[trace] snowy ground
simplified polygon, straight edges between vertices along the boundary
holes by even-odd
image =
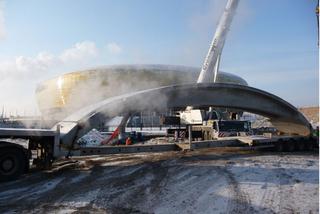
[[[319,201],[319,181],[318,177],[319,169],[318,154],[310,153],[280,153],[240,151],[236,149],[221,149],[200,150],[185,153],[179,152],[171,152],[152,154],[140,154],[114,155],[84,158],[76,158],[68,162],[59,161],[52,171],[42,172],[33,172],[16,181],[0,184],[0,213],[71,213],[75,212],[114,213],[318,213]]]

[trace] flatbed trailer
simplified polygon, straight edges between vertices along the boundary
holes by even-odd
[[[129,153],[150,152],[177,151],[187,149],[196,149],[218,147],[236,146],[251,147],[273,147],[278,151],[282,151],[309,150],[317,146],[314,139],[309,137],[297,136],[250,136],[240,137],[242,136],[220,138],[215,140],[203,141],[191,141],[185,145],[177,143],[137,145],[121,146],[103,146],[76,148],[68,148],[61,145],[61,137],[59,126],[56,130],[38,129],[26,129],[4,128],[0,128],[0,181],[7,181],[15,179],[22,174],[28,171],[30,159],[32,158],[32,153],[36,152],[36,157],[33,158],[33,163],[37,168],[44,169],[50,168],[55,159],[71,155],[80,156]]]
[[[279,152],[287,151],[291,152],[294,151],[298,151],[311,150],[319,147],[316,143],[316,139],[312,137],[306,136],[301,136],[291,135],[293,136],[285,135],[270,135],[266,136],[262,135],[254,135],[250,136],[245,136],[223,137],[219,138],[215,140],[203,141],[197,141],[193,142],[192,148],[204,148],[224,146],[245,146],[255,148],[273,148]]]

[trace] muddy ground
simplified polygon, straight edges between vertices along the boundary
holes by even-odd
[[[35,171],[23,176],[20,180],[0,184],[0,213],[161,213],[319,213],[319,165],[318,154],[312,153],[280,153],[249,151],[230,149],[209,149],[188,152],[143,153],[74,158],[67,160],[57,161],[53,169],[49,171]]]

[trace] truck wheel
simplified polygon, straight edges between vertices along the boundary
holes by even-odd
[[[0,181],[10,181],[16,179],[22,174],[25,172],[27,162],[25,161],[27,160],[22,150],[17,148],[1,148],[0,155]]]

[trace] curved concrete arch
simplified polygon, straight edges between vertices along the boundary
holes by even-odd
[[[251,87],[241,85],[216,83],[216,84],[209,83],[207,84],[190,84],[169,86],[146,90],[107,99],[103,101],[87,107],[71,115],[59,124],[62,125],[61,133],[65,135],[65,142],[70,141],[70,137],[80,136],[99,121],[102,117],[112,117],[118,115],[128,114],[132,112],[147,110],[161,111],[169,108],[176,109],[183,109],[187,106],[202,107],[210,107],[208,106],[238,109],[268,117],[275,127],[281,131],[289,134],[310,135],[310,124],[302,114],[293,106],[279,97],[264,91]]]

